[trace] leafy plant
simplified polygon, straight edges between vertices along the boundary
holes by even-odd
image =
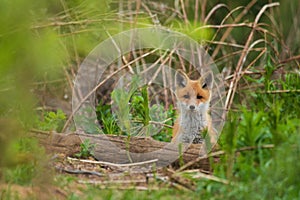
[[[137,78],[133,79],[131,87],[128,92],[121,89],[116,89],[112,94],[112,98],[114,101],[114,108],[111,107],[113,106],[99,104],[96,109],[98,119],[102,127],[103,133],[108,134],[114,134],[137,135],[141,134],[144,135],[151,136],[155,139],[162,141],[171,141],[171,129],[175,115],[175,111],[172,105],[166,111],[163,105],[158,104],[150,105],[148,93],[148,90],[146,86],[139,88],[137,87],[139,79]],[[112,108],[115,111],[112,114]]]
[[[101,125],[101,129],[104,134],[113,134],[118,135],[122,132],[121,131],[117,123],[116,115],[112,114],[111,105],[104,105],[100,102],[96,108],[96,110],[97,118]]]
[[[55,112],[51,111],[49,112],[45,112],[42,120],[38,121],[37,120],[36,127],[39,129],[48,131],[52,131],[61,132],[66,121],[66,116],[64,112],[61,110],[59,109]]]
[[[150,107],[149,102],[148,91],[147,86],[144,86],[138,90],[133,94],[131,98],[130,105],[132,113],[132,118],[138,121],[141,121],[143,125],[144,126],[148,126],[150,123]]]
[[[75,157],[82,158],[87,158],[91,156],[94,156],[94,152],[95,144],[90,143],[90,140],[87,139],[83,141],[84,142],[80,144],[80,148],[81,148],[79,153],[75,154]]]
[[[138,76],[134,76],[133,78],[132,76],[132,81],[128,90],[124,90],[123,88],[118,88],[113,91],[111,95],[112,98],[115,104],[114,103],[115,109],[114,107],[115,112],[118,122],[118,124],[123,132],[129,136],[133,134],[134,132],[135,127],[132,127],[132,125],[130,117],[130,105],[129,107],[130,100],[135,92],[138,88],[139,81],[140,81]]]

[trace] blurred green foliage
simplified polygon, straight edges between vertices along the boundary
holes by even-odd
[[[33,181],[41,182],[45,181],[45,183],[50,182],[46,180],[48,177],[42,174],[46,169],[41,168],[44,164],[41,163],[45,162],[44,151],[33,138],[21,137],[23,138],[16,139],[9,145],[8,150],[3,157],[8,162],[5,162],[6,166],[3,171],[5,181],[12,184],[13,183],[23,185],[31,185]]]
[[[40,80],[46,75],[57,75],[63,64],[63,59],[66,52],[63,52],[58,37],[54,30],[47,29],[37,32],[30,27],[37,21],[48,16],[46,14],[42,15],[40,13],[48,3],[41,1],[34,3],[19,1],[1,1],[0,34],[0,40],[1,44],[0,51],[0,91],[1,95],[0,102],[0,117],[13,117],[15,121],[19,118],[26,123],[21,124],[30,123],[32,114],[32,107],[33,99],[30,91],[33,81]]]
[[[53,29],[46,28],[40,31],[36,31],[31,27],[39,21],[43,21],[50,16],[47,10],[48,4],[51,8],[51,2],[45,1],[20,1],[22,0],[10,1],[5,0],[0,2],[0,96],[0,149],[1,153],[0,160],[0,179],[5,180],[10,183],[25,184],[31,184],[34,179],[43,179],[39,175],[43,171],[41,167],[45,157],[42,149],[33,138],[27,138],[26,130],[33,126],[35,113],[33,107],[35,102],[31,90],[33,82],[39,80],[43,79],[46,74],[53,78],[59,74],[64,62],[63,59],[66,54],[61,47],[61,43],[57,34]]]

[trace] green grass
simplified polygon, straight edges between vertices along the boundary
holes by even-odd
[[[167,189],[161,188],[158,190],[139,191],[134,189],[123,190],[119,190],[107,189],[100,190],[96,187],[91,187],[85,191],[85,194],[81,196],[74,194],[73,194],[68,197],[69,200],[80,200],[78,199],[90,200],[94,199],[98,200],[104,200],[108,199],[115,200],[119,199],[130,200],[137,200],[158,199],[171,200],[176,199],[174,200],[179,200],[183,198],[188,200],[191,199],[197,199],[199,198],[198,194],[191,192],[186,192],[180,191],[173,189]]]

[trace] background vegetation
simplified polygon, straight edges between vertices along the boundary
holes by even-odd
[[[299,66],[300,54],[300,4],[297,0],[283,1],[268,0],[260,1],[255,0],[249,1],[168,0],[163,2],[152,0],[143,1],[119,0],[89,0],[79,1],[75,0],[27,1],[16,0],[12,1],[5,0],[0,3],[0,160],[0,172],[1,184],[35,186],[64,183],[47,169],[48,158],[34,139],[28,136],[28,131],[32,129],[62,131],[71,112],[70,105],[74,77],[82,61],[95,46],[112,35],[131,28],[161,25],[186,34],[203,44],[222,72],[226,81],[226,107],[228,114],[226,123],[219,141],[221,153],[218,162],[212,162],[212,170],[209,178],[200,178],[197,172],[183,172],[179,174],[196,184],[196,191],[183,191],[167,188],[157,191],[149,191],[141,192],[134,190],[123,191],[107,190],[100,191],[96,188],[88,187],[88,192],[80,197],[70,191],[69,199],[93,198],[114,199],[132,199],[136,194],[138,199],[200,198],[207,199],[300,199],[299,173],[300,143],[300,70]],[[97,107],[98,119],[102,122],[104,133],[114,133],[119,131],[108,101]],[[147,99],[141,93],[132,99],[135,118],[147,124]],[[0,188],[0,199],[15,199],[16,194]],[[164,133],[155,137],[159,140],[168,141],[170,129],[165,128]],[[174,119],[175,115],[172,104],[165,109],[168,118]],[[103,92],[101,98],[109,98],[110,93]],[[165,124],[172,126],[171,120]]]

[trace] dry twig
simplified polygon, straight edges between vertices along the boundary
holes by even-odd
[[[85,163],[97,164],[102,165],[114,167],[120,168],[125,167],[130,167],[142,165],[148,164],[152,164],[157,162],[158,160],[159,159],[147,160],[149,161],[140,162],[125,164],[118,164],[109,162],[99,161],[87,160],[83,159],[79,159],[68,157],[67,158],[68,160],[73,161],[77,161]]]

